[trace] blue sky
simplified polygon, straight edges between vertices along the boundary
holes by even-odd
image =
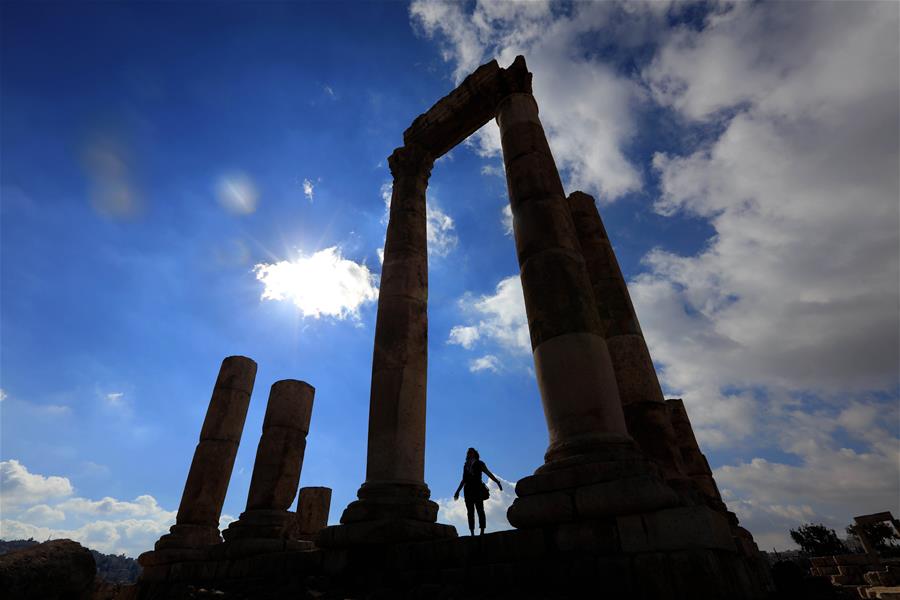
[[[375,301],[385,228],[386,160],[409,124],[477,66],[495,57],[504,67],[520,52],[528,59],[545,127],[569,192],[582,188],[597,198],[668,396],[683,398],[728,502],[765,547],[789,545],[787,528],[814,519],[842,530],[853,515],[898,508],[898,253],[898,7],[895,3],[599,4],[386,2],[382,3],[3,4],[0,68],[0,444],[3,468],[1,537],[68,535],[102,550],[138,554],[171,524],[220,360],[232,353],[250,356],[260,369],[224,512],[235,518],[243,508],[269,386],[280,378],[303,378],[318,389],[300,485],[332,486],[334,522],[363,481]],[[495,474],[512,483],[540,465],[547,440],[525,332],[514,250],[503,211],[507,201],[495,126],[491,123],[435,164],[429,188],[430,322],[426,478],[446,522],[465,523],[459,506],[450,502],[466,447],[476,445]],[[489,525],[502,528],[512,485],[489,503]]]

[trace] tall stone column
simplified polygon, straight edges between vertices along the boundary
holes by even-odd
[[[218,524],[244,425],[257,369],[255,361],[241,356],[230,356],[222,363],[202,427],[199,442],[195,450],[176,518],[176,524],[155,544],[155,552],[144,553],[140,558],[141,565],[151,568],[174,559],[202,558],[204,548],[221,542]]]
[[[293,516],[289,509],[297,492],[312,412],[315,389],[306,382],[295,380],[281,380],[272,385],[263,424],[263,428],[256,455],[245,512],[222,533],[227,541],[249,538],[260,539],[284,539],[288,536]]]
[[[593,197],[577,190],[568,196],[568,204],[590,279],[596,308],[611,359],[628,431],[645,453],[663,467],[667,480],[678,481],[686,479],[675,432],[668,417],[665,401],[649,351],[645,341],[623,276]]]
[[[564,191],[539,118],[537,104],[531,92],[509,94],[499,105],[496,118],[499,125],[514,225],[514,233],[537,376],[550,436],[550,445],[545,458],[550,461],[613,443],[630,444],[607,345],[602,336],[602,325],[595,308],[590,282],[572,219],[566,204]]]
[[[545,463],[533,476],[521,479],[516,488],[518,497],[507,513],[510,523],[519,528],[609,516],[628,507],[637,510],[651,510],[678,503],[677,494],[662,482],[652,465],[641,456],[628,433],[602,322],[595,305],[591,283],[561,181],[538,115],[538,106],[531,92],[531,74],[525,70],[521,56],[504,74],[507,93],[498,104],[495,116],[500,129],[517,252],[537,378],[549,434]]]
[[[394,179],[384,253],[375,332],[369,419],[366,479],[358,492],[358,498],[342,512],[341,526],[325,528],[317,541],[321,546],[455,536],[455,528],[435,524],[438,509],[424,480],[424,469],[428,326],[427,317],[428,273],[425,194],[434,158],[418,145],[408,145],[395,150],[387,161]]]

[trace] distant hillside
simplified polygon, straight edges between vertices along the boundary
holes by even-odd
[[[91,549],[96,563],[99,577],[111,583],[134,583],[140,574],[141,568],[135,559],[120,555],[119,556],[106,554]],[[39,543],[32,539],[27,540],[16,540],[8,541],[0,540],[0,555],[30,547]]]

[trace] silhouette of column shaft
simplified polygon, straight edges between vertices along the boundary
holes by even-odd
[[[282,380],[273,384],[271,388],[261,435],[257,450],[245,512],[222,533],[227,541],[241,538],[278,539],[288,537],[293,516],[288,510],[297,492],[312,412],[315,389],[306,382],[295,380]]]
[[[662,391],[623,276],[593,197],[580,191],[570,194],[568,201],[579,243],[589,274],[596,308],[610,355],[629,433],[645,453],[662,466],[668,479],[684,478],[684,470],[674,430],[669,420]]]
[[[310,423],[315,391],[314,387],[305,382],[296,380],[281,380],[272,385],[251,479],[247,503],[247,511],[259,509],[288,511],[297,493]]]
[[[396,149],[389,159],[389,165],[394,178],[384,252],[375,334],[368,436],[366,481],[424,482],[424,458],[427,358],[427,314],[428,274],[425,195],[432,164],[432,158],[414,145]]]
[[[408,519],[433,524],[437,517],[437,504],[429,500],[430,492],[424,481],[425,423],[426,414],[428,274],[425,193],[434,159],[418,146],[405,146],[395,150],[388,160],[394,178],[389,221],[387,229],[375,332],[369,419],[366,480],[358,492],[359,500],[350,504],[342,514],[341,523],[367,522],[382,519]],[[431,535],[431,530],[426,528],[421,535]]]
[[[177,514],[176,523],[169,534],[157,541],[157,549],[164,547],[199,547],[220,542],[218,524],[244,425],[257,369],[256,363],[247,357],[232,356],[225,359],[222,363],[201,431],[200,440],[195,451]]]
[[[550,436],[547,461],[583,452],[590,447],[611,442],[630,443],[601,322],[595,306],[591,284],[558,172],[538,116],[538,105],[531,93],[518,92],[508,95],[498,106],[496,119],[499,125],[514,227],[515,239],[537,377]]]

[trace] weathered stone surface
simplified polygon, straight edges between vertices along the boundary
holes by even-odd
[[[722,514],[704,506],[684,506],[635,515],[616,517],[622,552],[628,553],[667,550],[683,550],[697,548],[708,548],[736,552],[728,522]]]
[[[534,353],[535,368],[549,431],[550,444],[546,456],[547,460],[573,453],[574,449],[569,445],[576,440],[584,445],[577,451],[584,452],[596,436],[598,446],[610,441],[609,434],[618,434],[622,441],[628,440],[620,404],[603,400],[616,397],[615,381],[607,359],[604,363],[603,358],[608,356],[603,339],[590,333],[570,333],[545,341]],[[600,363],[591,363],[599,357]]]
[[[427,300],[427,255],[407,253],[396,256],[392,253],[387,256],[382,266],[381,285],[386,287],[396,295],[407,297],[425,304]]]
[[[295,520],[295,526],[296,534],[305,539],[314,539],[320,530],[327,526],[332,494],[331,488],[325,487],[302,487],[299,492]]]
[[[698,486],[686,473],[677,436],[669,418],[669,412],[664,402],[646,401],[622,405],[628,431],[644,453],[651,459],[657,462],[663,470],[666,479],[675,483],[684,483]]]
[[[530,496],[517,498],[507,511],[507,520],[516,528],[524,529],[544,526],[551,523],[557,524],[574,521],[576,517],[574,498],[574,493],[570,490],[562,490],[535,494]]]
[[[561,247],[576,253],[578,249],[571,234],[571,221],[567,214],[564,204],[559,197],[543,197],[524,203],[515,215],[513,225],[519,263],[524,265],[529,258],[545,250],[550,250]]]
[[[646,343],[642,335],[636,334],[623,334],[614,336],[606,336],[623,405],[652,402],[660,404],[664,404],[664,399]]]
[[[557,336],[572,333],[590,333],[601,339],[599,321],[593,306],[593,301],[582,259],[577,255],[562,248],[545,250],[533,256],[521,266],[521,277],[532,347],[535,352],[541,344]],[[610,361],[607,352],[606,358],[594,357],[596,366]],[[616,392],[615,402],[620,403]]]
[[[20,550],[14,551],[0,556],[0,595],[6,600],[66,600],[82,597],[90,591],[96,572],[96,564],[91,552],[76,542],[66,539],[59,539],[46,542]]]
[[[552,469],[539,468],[533,475],[520,478],[516,485],[516,494],[521,497],[551,490],[570,489],[581,486],[624,478],[639,473],[653,471],[652,467],[645,458],[632,451],[629,455],[621,457],[614,456],[617,460],[604,460],[598,456],[595,460],[582,463],[575,463],[566,468]],[[548,464],[554,467],[554,462]]]
[[[524,204],[530,201],[557,198],[562,203],[565,196],[561,180],[552,161],[552,157],[541,152],[536,152],[528,154],[521,155],[506,164],[506,175],[507,187],[510,192],[509,201],[514,214]]]
[[[611,516],[632,514],[638,512],[652,511],[681,504],[681,498],[659,478],[651,474],[645,474],[579,487],[575,493],[575,504],[578,517],[590,519]]]

